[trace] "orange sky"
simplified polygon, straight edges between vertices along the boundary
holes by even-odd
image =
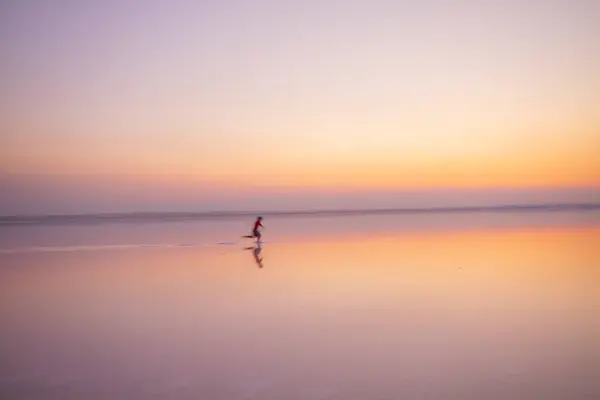
[[[102,176],[127,184],[162,191],[174,186],[205,184],[207,189],[252,187],[351,190],[419,188],[600,187],[600,45],[600,5],[590,2],[549,1],[538,7],[520,2],[491,1],[480,4],[433,2],[427,6],[403,2],[358,2],[341,10],[335,2],[250,5],[233,3],[176,5],[153,0],[132,7],[118,2],[70,3],[57,8],[44,3],[10,3],[0,14],[0,49],[4,62],[0,78],[0,175],[21,176],[85,175],[92,181]]]

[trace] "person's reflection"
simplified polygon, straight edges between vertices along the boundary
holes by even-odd
[[[262,250],[261,243],[259,242],[254,246],[246,247],[245,250],[252,250],[253,255],[256,262],[259,268],[263,268],[263,258],[259,256]]]

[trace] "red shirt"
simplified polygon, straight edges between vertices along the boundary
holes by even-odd
[[[254,230],[256,230],[260,227],[262,227],[261,221],[259,220],[258,219],[255,223],[254,228]]]

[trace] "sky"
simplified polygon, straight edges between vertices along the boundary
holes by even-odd
[[[600,199],[600,36],[600,1],[442,1],[284,1],[55,0],[9,0],[0,2],[0,206],[0,215],[27,213],[59,213],[152,210],[263,209],[356,206],[375,207],[469,202],[592,201]]]

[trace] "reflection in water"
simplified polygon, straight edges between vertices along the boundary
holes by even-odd
[[[446,399],[525,400],[600,399],[598,333],[600,329],[599,253],[600,229],[580,228],[460,231],[351,231],[345,236],[315,230],[305,237],[294,226],[283,229],[268,247],[269,262],[278,267],[256,273],[255,266],[263,267],[264,248],[252,242],[229,248],[225,257],[221,246],[171,247],[97,248],[85,251],[0,254],[0,399],[250,399]],[[192,234],[170,236],[171,226],[159,226],[151,243],[187,243]],[[114,244],[100,226],[94,241],[75,244]],[[47,240],[38,230],[32,228],[19,240]],[[356,223],[342,218],[328,221],[335,226]],[[135,243],[137,236],[123,237],[123,243]],[[402,226],[403,218],[385,222]]]
[[[263,268],[263,258],[259,255],[262,251],[262,242],[258,241],[255,246],[246,247],[245,250],[252,250],[253,255],[256,262],[259,268]]]

